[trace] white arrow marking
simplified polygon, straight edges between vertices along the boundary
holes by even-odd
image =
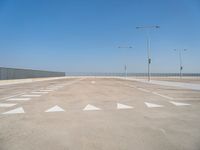
[[[53,107],[45,111],[46,112],[59,112],[66,111],[60,107],[56,105],[56,106]]]
[[[85,111],[96,110],[101,110],[101,109],[92,105],[88,104],[83,110]]]
[[[171,101],[169,102],[173,104],[173,105],[180,106],[187,106],[192,104],[183,103]]]
[[[12,98],[10,99],[6,100],[8,101],[27,101],[32,99],[30,98]]]
[[[23,108],[21,107],[14,109],[4,113],[2,114],[16,114],[25,113]]]
[[[40,97],[42,95],[22,95],[22,97]]]
[[[0,103],[0,107],[11,107],[16,105],[17,104],[7,103]]]
[[[146,106],[150,108],[159,107],[163,107],[163,105],[160,105],[151,103],[145,102]]]
[[[134,107],[126,105],[119,103],[117,103],[117,109],[132,109]]]

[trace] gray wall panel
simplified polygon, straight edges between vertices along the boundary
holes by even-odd
[[[54,77],[65,76],[65,73],[63,72],[59,72],[47,71],[37,70],[25,69],[9,68],[0,67],[0,80],[15,79],[19,79],[32,78],[49,77]]]

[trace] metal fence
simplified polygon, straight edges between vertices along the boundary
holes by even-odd
[[[126,74],[124,73],[104,73],[86,72],[88,73],[84,72],[79,72],[71,73],[73,72],[69,72],[65,74],[67,75],[65,76],[117,76],[121,77],[126,76]],[[178,73],[151,73],[151,77],[175,77],[179,78],[180,76],[180,74]],[[146,73],[127,73],[127,78],[128,77],[146,77],[149,75]],[[183,72],[182,77],[200,77],[200,73],[184,73]]]
[[[56,77],[65,76],[65,73],[63,72],[46,71],[38,70],[24,69],[8,68],[0,67],[0,80],[14,79],[18,79],[33,78],[50,77]]]
[[[181,77],[179,73],[151,73],[151,75],[150,79],[153,80],[173,81],[189,82],[200,83],[200,73],[183,73]],[[82,72],[70,73],[72,72],[68,73],[66,73],[66,76],[87,76],[98,77],[102,76],[109,77],[119,77],[130,78],[143,79],[148,80],[148,74],[146,73],[113,73],[100,73],[88,72],[89,73]]]

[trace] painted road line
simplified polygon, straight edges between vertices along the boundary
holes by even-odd
[[[55,90],[40,90],[38,91],[45,92],[51,92]]]
[[[200,97],[192,97],[194,98],[188,97],[189,98],[185,97],[183,98],[174,98],[174,100],[200,100]]]
[[[49,90],[56,89],[60,89],[57,87],[48,87],[45,89]]]
[[[60,107],[56,105],[56,106],[53,107],[45,111],[46,112],[61,112],[66,111]]]
[[[63,87],[49,87],[51,88],[46,88],[49,89],[58,89]]]
[[[0,103],[0,107],[11,107],[16,105],[17,104],[9,103]]]
[[[95,84],[96,82],[95,81],[91,81],[91,84]]]
[[[56,86],[54,87],[61,88],[65,86],[57,85],[59,86]]]
[[[161,94],[160,94],[156,92],[151,92],[154,94],[167,99],[172,100],[173,100],[173,97],[168,96]]]
[[[56,86],[52,87],[47,87],[47,89],[57,89],[65,87],[63,86]]]
[[[30,92],[33,94],[46,94],[50,92],[48,92]]]
[[[122,84],[124,85],[127,86],[134,88],[138,88],[136,86],[132,85],[119,82],[117,83]]]
[[[134,107],[126,105],[119,103],[117,103],[117,109],[132,109]]]
[[[170,103],[176,106],[187,106],[192,104],[178,102],[170,101]]]
[[[55,88],[45,88],[48,90],[56,90],[61,89],[57,87],[53,87]]]
[[[83,80],[87,79],[85,78],[80,78],[82,79],[78,79],[76,80],[65,84],[65,86],[71,85]]]
[[[88,104],[83,110],[84,111],[90,111],[97,110],[101,110],[101,109],[92,105]]]
[[[32,99],[30,98],[12,98],[10,99],[6,100],[8,101],[28,101]]]
[[[150,108],[152,108],[163,107],[163,105],[160,105],[152,103],[145,102],[145,105]]]
[[[40,97],[42,95],[22,95],[22,97]]]
[[[78,80],[72,81],[73,82],[65,83],[65,84],[57,85],[57,88],[55,90],[59,88],[65,87],[64,86],[68,86],[68,85],[71,85],[76,83],[78,82],[85,79],[85,78],[77,79]],[[56,87],[56,85],[53,85],[46,88],[46,90],[40,90],[40,91],[47,91],[48,92],[49,91],[49,92],[54,91],[52,87]],[[51,88],[52,88],[52,89]],[[47,90],[48,90],[48,91]]]
[[[126,85],[133,88],[138,88],[136,86],[132,85]]]
[[[24,93],[20,93],[10,96],[2,98],[0,99],[2,100],[11,98],[25,94],[25,91]]]
[[[24,109],[22,107],[18,107],[18,108],[11,110],[7,112],[1,113],[4,114],[16,114],[25,113]]]
[[[45,88],[51,88],[56,86],[48,86]]]
[[[43,91],[46,92],[44,91],[50,92],[56,90],[60,88],[63,88],[64,86],[71,85],[79,81],[83,80],[84,79],[79,79],[65,84],[59,85],[53,85],[46,88],[46,90],[41,90],[39,91]]]
[[[141,88],[137,88],[138,90],[149,93],[151,91]]]

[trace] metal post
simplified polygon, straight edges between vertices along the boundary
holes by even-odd
[[[182,63],[182,57],[181,50],[179,50],[179,54],[180,66],[180,80],[182,77],[182,68],[183,70]]]
[[[148,80],[149,82],[151,78],[150,67],[151,62],[150,53],[150,39],[148,34],[147,43],[147,55],[148,61],[147,59],[148,63]]]
[[[127,68],[126,63],[124,67],[125,71],[125,78],[127,78]]]
[[[182,50],[180,48],[179,50],[175,49],[174,50],[179,52],[179,64],[180,64],[179,68],[179,72],[180,80],[182,77],[182,72],[183,68],[182,59]],[[188,49],[183,49],[183,51],[186,51]]]
[[[148,63],[147,61],[148,65],[148,70],[147,68],[148,72],[148,81],[152,80],[151,79],[151,70],[150,66],[151,62],[150,53],[150,37],[148,32],[147,35],[147,55],[148,61],[147,59]],[[142,26],[140,27],[136,27],[136,29],[147,29],[156,28],[160,28],[160,26]]]
[[[125,73],[124,71],[125,76],[124,74],[125,78],[127,78],[127,65],[125,63],[124,68]],[[126,49],[124,48],[129,49],[134,48],[131,46],[118,46],[118,48],[123,48]]]

